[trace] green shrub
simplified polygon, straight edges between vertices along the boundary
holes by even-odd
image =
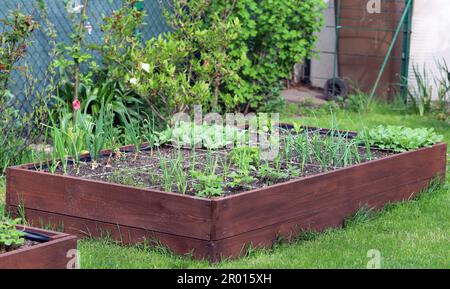
[[[321,16],[322,0],[286,1],[281,6],[279,2],[266,0],[224,1],[212,0],[174,1],[164,5],[167,22],[171,28],[171,32],[150,40],[143,45],[135,31],[143,24],[143,14],[132,6],[134,1],[128,0],[121,10],[106,18],[103,28],[107,35],[101,48],[109,74],[114,78],[120,79],[132,89],[136,91],[153,113],[163,120],[174,113],[188,110],[193,104],[200,105],[207,111],[229,111],[272,110],[282,101],[280,94],[283,79],[288,78],[294,64],[311,56],[317,32],[321,26]]]
[[[195,1],[176,1],[166,9],[166,18],[172,32],[147,41],[143,47],[136,43],[132,44],[134,51],[128,51],[129,57],[124,63],[130,62],[130,65],[124,79],[144,100],[147,105],[162,119],[177,112],[184,111],[193,105],[202,105],[203,109],[207,111],[234,110],[238,103],[243,102],[242,97],[235,94],[225,93],[223,88],[232,85],[239,85],[241,79],[237,73],[241,67],[240,59],[233,57],[228,53],[227,48],[236,37],[236,31],[242,29],[238,21],[224,21],[214,12],[208,10],[209,1],[203,0]],[[204,20],[208,16],[210,21],[207,26]],[[125,15],[131,13],[124,11]]]
[[[322,9],[324,5],[323,0],[288,0],[284,1],[262,0],[251,0],[225,1],[213,0],[211,10],[219,14],[220,18],[234,21],[239,20],[242,28],[236,32],[237,36],[227,48],[231,56],[241,58],[243,66],[238,73],[244,81],[235,84],[231,83],[225,88],[230,94],[242,96],[243,100],[239,103],[241,110],[255,109],[271,109],[276,104],[281,102],[280,91],[282,87],[281,80],[289,78],[294,64],[312,56],[312,52],[317,38],[316,34],[322,26]],[[209,24],[213,23],[214,18],[210,18]]]
[[[171,32],[149,40],[144,43],[136,32],[144,24],[145,12],[135,8],[133,0],[127,0],[121,9],[104,18],[102,28],[105,32],[105,36],[102,46],[93,48],[99,50],[102,54],[108,77],[120,81],[137,94],[145,106],[151,109],[149,113],[164,121],[170,116],[177,112],[185,110],[192,104],[198,104],[209,110],[217,108],[220,90],[213,87],[219,87],[222,82],[219,78],[223,74],[231,75],[226,66],[217,61],[225,61],[227,57],[219,51],[227,42],[230,34],[226,31],[228,24],[219,23],[211,29],[204,29],[202,20],[206,6],[198,5],[204,1],[193,1],[187,4],[182,1],[176,1],[171,5],[165,6],[167,22],[172,28]],[[189,10],[185,9],[185,5],[189,5]]]

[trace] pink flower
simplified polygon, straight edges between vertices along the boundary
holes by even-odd
[[[81,104],[79,100],[77,99],[72,102],[73,110],[76,111],[77,111],[81,108]]]

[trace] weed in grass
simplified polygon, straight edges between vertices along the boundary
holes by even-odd
[[[440,69],[440,75],[438,75],[435,81],[436,85],[437,85],[438,89],[437,93],[438,99],[436,103],[436,111],[443,115],[442,119],[447,117],[450,112],[450,70],[445,59],[441,59],[443,60],[436,62]]]
[[[344,221],[344,223],[343,228],[348,227],[358,223],[365,222],[372,219],[378,214],[375,210],[371,208],[366,205],[364,205],[352,216],[348,218]]]
[[[320,236],[320,233],[311,231],[302,231],[295,237],[294,242],[305,242],[312,241],[316,239]]]
[[[371,105],[371,101],[369,97],[366,93],[363,92],[358,90],[357,92],[349,95],[345,98],[339,97],[337,101],[337,102],[341,108],[355,112],[359,113],[360,112],[368,111],[370,109]]]
[[[438,176],[431,180],[427,188],[423,190],[419,193],[417,198],[414,200],[419,201],[422,199],[425,198],[432,196],[446,187],[449,187],[450,190],[450,183],[449,181],[445,182],[446,181],[442,179],[442,176]]]

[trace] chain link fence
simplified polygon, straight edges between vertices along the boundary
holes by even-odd
[[[41,81],[47,71],[49,63],[52,61],[50,53],[53,48],[51,44],[51,40],[43,31],[39,30],[34,32],[31,44],[27,48],[27,57],[20,62],[19,67],[26,67],[32,78],[37,80],[36,90],[43,89],[40,86]],[[57,41],[67,43],[70,39],[70,35],[73,27],[70,15],[84,1],[78,0],[44,0],[47,6],[48,12],[48,19],[55,27],[58,36]],[[112,14],[113,11],[119,9],[123,4],[124,0],[90,0],[88,7],[88,20],[86,24],[89,29],[89,34],[86,38],[87,43],[100,43],[103,37],[103,33],[100,28],[104,17]],[[144,9],[147,11],[146,25],[141,29],[143,40],[149,39],[169,30],[163,16],[161,4],[159,0],[143,0]],[[25,14],[33,15],[39,21],[43,21],[39,17],[39,13],[36,7],[38,0],[1,0],[0,9],[0,20],[8,17],[9,13],[14,10],[18,10]],[[25,91],[26,83],[23,73],[18,70],[12,73],[12,77],[8,88],[12,94],[17,96],[17,99],[21,99],[21,95]],[[0,24],[0,34],[3,29],[1,22]],[[23,110],[23,103],[19,103],[20,106]]]

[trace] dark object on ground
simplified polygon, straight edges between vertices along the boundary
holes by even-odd
[[[337,100],[338,98],[339,97],[346,98],[349,92],[349,87],[346,81],[340,78],[332,78],[327,81],[324,87],[324,96],[326,100]]]

